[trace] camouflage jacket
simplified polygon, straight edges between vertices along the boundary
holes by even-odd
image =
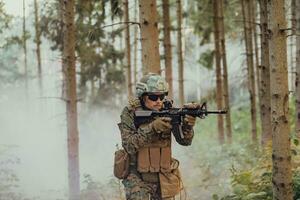
[[[121,123],[119,123],[119,127],[121,131],[122,147],[131,155],[135,155],[138,150],[146,145],[152,144],[152,140],[155,135],[158,135],[152,129],[150,123],[142,126],[138,128],[135,127],[134,122],[134,113],[136,109],[141,109],[142,107],[138,98],[133,100],[129,101],[129,105],[128,105],[124,108],[120,117],[121,117]],[[184,138],[179,142],[182,145],[186,146],[191,145],[194,134],[193,128],[186,124],[183,124],[181,127],[184,134]]]

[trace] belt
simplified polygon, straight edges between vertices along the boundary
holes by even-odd
[[[145,172],[141,173],[137,171],[136,165],[130,165],[129,170],[130,173],[132,173],[136,175],[144,181],[146,182],[153,183],[158,183],[159,181],[159,173],[157,172]]]

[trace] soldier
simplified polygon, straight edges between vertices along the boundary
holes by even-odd
[[[137,98],[129,101],[129,105],[124,108],[121,115],[121,122],[118,124],[121,132],[122,145],[129,156],[129,166],[128,172],[122,182],[125,188],[126,200],[167,200],[174,199],[175,195],[179,193],[182,189],[182,184],[178,168],[179,162],[175,159],[171,157],[171,131],[172,127],[170,118],[164,117],[158,117],[144,124],[139,125],[135,123],[134,112],[137,110],[154,110],[158,111],[162,109],[168,93],[168,85],[162,77],[156,74],[150,73],[142,78],[136,87],[136,94]],[[196,118],[192,116],[186,115],[181,125],[179,125],[184,137],[178,143],[186,146],[191,144],[194,135],[193,128],[195,124]],[[184,107],[195,107],[195,104],[189,104]]]

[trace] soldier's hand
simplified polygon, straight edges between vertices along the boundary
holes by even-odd
[[[194,126],[196,122],[196,117],[194,117],[190,115],[185,115],[184,120],[185,123],[190,126]]]
[[[170,132],[172,127],[171,122],[171,118],[167,117],[158,117],[160,118],[156,118],[152,123],[153,130],[157,133],[168,133]]]
[[[200,104],[192,102],[193,103],[188,103],[183,105],[184,108],[195,109],[199,108],[202,106]]]

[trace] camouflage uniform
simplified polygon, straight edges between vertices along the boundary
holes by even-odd
[[[154,132],[150,124],[145,124],[137,128],[135,127],[134,118],[134,111],[138,109],[143,109],[139,99],[138,98],[129,102],[129,105],[124,108],[121,117],[121,122],[119,125],[121,132],[122,144],[123,148],[127,151],[130,156],[130,172],[127,178],[123,180],[124,188],[125,186],[126,198],[128,200],[162,200],[160,188],[160,184],[158,178],[158,173],[150,173],[150,177],[155,180],[150,182],[143,180],[144,178],[141,173],[137,171],[137,152],[142,148],[147,145],[151,144],[153,142],[153,138],[161,136]],[[193,132],[193,128],[187,124],[183,123],[182,127],[181,127],[184,134],[184,138],[178,142],[182,145],[190,145],[194,134]],[[174,199],[172,198],[164,198],[163,200]],[[171,134],[170,132],[169,137],[170,141]]]

